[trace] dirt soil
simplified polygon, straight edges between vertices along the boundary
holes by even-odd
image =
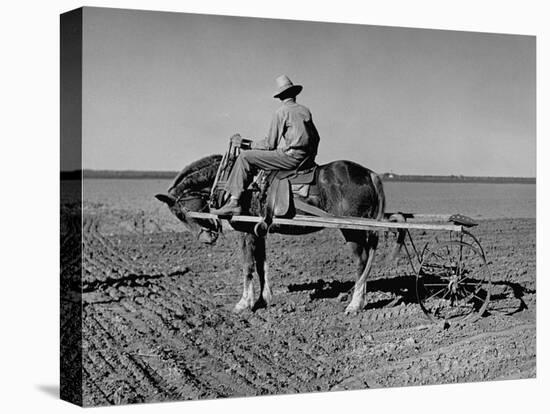
[[[190,234],[143,226],[116,228],[110,225],[114,221],[103,212],[89,210],[84,213],[83,281],[85,405],[97,405],[322,391],[524,378],[534,378],[536,373],[536,350],[535,219],[485,220],[474,232],[482,242],[492,269],[494,285],[493,299],[485,316],[476,322],[465,322],[446,327],[428,322],[415,300],[414,279],[402,263],[391,268],[382,265],[391,240],[382,237],[368,289],[368,306],[356,316],[346,316],[343,311],[350,299],[355,275],[350,254],[339,231],[325,230],[308,236],[292,237],[270,235],[268,241],[268,259],[275,298],[271,307],[241,314],[232,313],[232,308],[241,295],[240,258],[236,232],[226,233],[214,247],[197,243]],[[434,239],[433,235],[420,232],[415,235],[418,245]]]

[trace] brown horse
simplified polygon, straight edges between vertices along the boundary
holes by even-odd
[[[304,200],[334,216],[347,216],[380,219],[384,216],[385,196],[381,180],[377,174],[362,166],[350,161],[335,161],[318,167],[317,195]],[[221,229],[215,220],[203,219],[194,219],[186,216],[186,211],[208,211],[208,198],[221,159],[221,155],[213,155],[201,159],[184,168],[177,176],[166,194],[160,194],[155,197],[166,204],[175,216],[181,220],[187,230],[195,234],[199,240],[208,243],[214,243]],[[243,295],[235,307],[235,311],[250,309],[254,310],[269,305],[272,295],[269,283],[266,260],[265,238],[254,235],[253,226],[247,223],[231,224],[241,235],[240,245],[243,257]],[[365,306],[367,278],[371,268],[378,241],[378,235],[375,231],[353,230],[341,230],[345,239],[351,247],[356,262],[357,276],[352,299],[346,309],[346,313],[356,313]],[[247,191],[241,202],[247,214],[260,215],[261,211],[258,192]],[[271,227],[272,232],[295,235],[305,234],[320,230],[316,228],[284,227]],[[258,274],[261,291],[258,298],[254,298],[253,281],[254,270]]]

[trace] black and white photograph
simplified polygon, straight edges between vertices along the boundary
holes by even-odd
[[[274,395],[536,378],[536,36],[86,7],[61,14],[61,397],[85,406]]]

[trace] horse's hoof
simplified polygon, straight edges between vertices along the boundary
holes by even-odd
[[[244,306],[237,306],[237,305],[233,308],[232,312],[236,314],[238,314],[242,313],[248,309],[248,307]]]
[[[251,305],[245,301],[242,301],[242,300],[238,302],[233,309],[233,312],[236,313],[241,313],[247,310],[248,310],[252,309],[252,305]]]
[[[361,306],[351,303],[348,305],[345,311],[345,314],[353,316],[358,314],[361,309]]]
[[[262,296],[263,299],[266,304],[266,306],[269,306],[271,304],[273,296],[271,289],[264,291],[263,295]]]

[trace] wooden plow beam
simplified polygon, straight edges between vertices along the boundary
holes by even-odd
[[[366,230],[395,229],[422,230],[461,232],[464,230],[462,225],[458,225],[451,223],[419,223],[383,221],[362,218],[346,217],[321,217],[297,215],[292,218],[274,218],[272,224],[277,225],[308,227],[330,228],[343,229]],[[221,219],[236,223],[259,223],[263,221],[263,218],[258,216],[247,216],[243,215],[228,217],[219,217],[211,213],[191,212],[186,212],[187,217],[202,219]]]
[[[384,214],[384,218],[390,221],[425,222],[437,222],[442,223],[449,222],[452,215],[450,214],[434,214],[416,213],[388,212]]]

